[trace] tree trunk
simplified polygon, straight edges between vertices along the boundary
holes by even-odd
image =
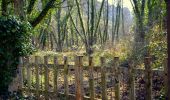
[[[168,14],[167,19],[167,34],[168,38],[167,36],[168,41],[167,39],[168,45],[168,97],[167,95],[168,99],[166,100],[170,100],[170,56],[169,58],[170,54],[170,0],[166,0],[167,8],[167,16]]]
[[[60,52],[62,51],[62,43],[61,45],[62,41],[61,26],[61,20],[60,22],[61,18],[61,9],[60,7],[57,11],[57,16],[56,14],[57,18],[57,28],[58,36],[58,40],[57,51]]]
[[[18,15],[23,21],[25,19],[24,6],[24,0],[14,0],[14,7],[15,15]]]

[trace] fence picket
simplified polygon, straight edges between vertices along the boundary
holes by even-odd
[[[119,63],[119,57],[114,57],[114,61],[115,65],[114,68],[115,66],[115,82],[116,80],[115,85],[115,100],[120,100],[120,76]]]
[[[152,76],[151,63],[151,58],[149,57],[145,57],[144,63],[145,65],[145,79],[146,83],[145,84],[146,94],[146,98],[144,99],[148,100],[152,100]]]
[[[166,58],[164,62],[164,80],[165,92],[165,96],[169,96],[168,95],[168,68],[167,63],[168,59]],[[166,97],[166,98],[167,98],[168,97]]]
[[[105,64],[105,58],[103,57],[100,58],[101,64],[101,80],[102,94],[102,100],[107,100],[106,86],[106,68],[104,67],[107,67],[103,64]]]
[[[79,64],[80,68],[79,66],[80,76],[80,80],[81,88],[81,92],[82,96],[81,94],[82,97],[81,97],[83,100],[85,92],[84,91],[83,78],[83,61],[82,60],[83,56],[79,56]]]
[[[94,100],[94,94],[95,96],[94,89],[94,81],[93,68],[94,64],[93,66],[93,57],[89,57],[89,80],[90,94],[90,99],[93,100]]]
[[[128,67],[129,73],[128,71],[129,77],[129,88],[130,96],[130,100],[135,100],[135,75],[133,74],[135,74],[134,70],[134,66],[132,61],[130,61],[129,64],[129,69]]]
[[[48,94],[49,90],[48,92],[49,88],[49,77],[48,73],[49,75],[48,66],[48,56],[44,56],[44,60],[45,66],[44,65],[45,69],[45,100],[48,100],[49,98]]]
[[[75,70],[76,68],[75,72],[76,71],[75,73],[76,77],[75,75],[76,81],[76,100],[83,100],[83,98],[81,97],[83,97],[82,93],[83,94],[82,90],[82,86],[81,79],[82,81],[81,76],[82,72],[81,74],[82,70],[82,56],[76,56],[75,61]]]
[[[68,88],[68,61],[66,55],[64,58],[64,87],[65,99],[68,100],[69,89]]]
[[[19,89],[22,90],[23,86],[23,79],[22,75],[23,77],[22,73],[22,69],[23,65],[22,67],[23,63],[22,57],[20,57],[19,60],[19,66],[18,64],[19,72],[19,83],[20,81],[19,85]]]
[[[39,100],[39,65],[38,67],[39,61],[39,56],[35,56],[35,62],[36,66],[35,66],[36,80],[36,96],[38,100]]]
[[[29,57],[26,58],[25,66],[27,70],[27,79],[28,89],[30,92],[31,88],[31,75],[32,77],[31,73],[31,69],[30,66],[32,65],[29,65],[30,61],[29,62]],[[29,94],[30,96],[30,93]]]
[[[53,68],[54,74],[54,91],[56,98],[58,95],[58,86],[57,88],[58,84],[57,80],[58,78],[58,60],[56,56],[54,56],[54,64]]]

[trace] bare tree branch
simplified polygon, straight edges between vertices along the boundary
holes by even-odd
[[[39,17],[37,17],[32,21],[30,22],[33,27],[37,26],[37,23],[38,25],[47,14],[50,9],[53,8],[54,4],[56,1],[57,0],[50,0],[46,5],[45,7],[42,11],[38,16]],[[65,0],[63,0],[63,1],[58,3],[58,5],[62,4]]]

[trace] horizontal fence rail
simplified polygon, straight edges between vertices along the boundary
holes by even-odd
[[[152,81],[159,79],[164,81],[161,87],[166,86],[167,76],[166,68],[168,67],[164,64],[165,70],[153,70],[151,67],[151,59],[147,56],[144,61],[145,67],[144,69],[136,69],[133,62],[129,62],[127,67],[120,67],[120,62],[118,57],[115,57],[110,66],[107,66],[104,56],[100,58],[100,66],[94,66],[93,57],[88,57],[88,65],[85,66],[83,63],[83,56],[76,56],[74,60],[74,64],[70,65],[67,56],[63,57],[62,65],[55,55],[52,60],[47,56],[43,57],[44,60],[42,60],[42,57],[36,56],[34,58],[34,62],[31,62],[29,57],[20,58],[19,70],[20,80],[20,87],[23,92],[27,95],[34,95],[37,99],[41,100],[42,98],[46,100],[52,99],[53,100],[61,100],[62,97],[65,100],[94,100],[98,99],[107,100],[135,100],[142,97],[146,100],[152,100],[157,94],[152,90],[157,84]],[[144,95],[140,94],[143,89],[143,94]]]

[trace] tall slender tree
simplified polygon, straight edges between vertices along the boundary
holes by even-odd
[[[168,41],[167,39],[168,43],[168,65],[167,63],[168,67],[168,91],[167,100],[170,100],[170,0],[165,0],[166,4],[167,8],[166,6],[167,10],[167,16],[168,14],[167,19],[167,33],[168,39],[167,37]]]
[[[87,2],[89,6],[88,7],[88,13],[87,17],[88,15],[87,24],[87,28],[85,27],[85,23],[83,19],[82,12],[80,8],[80,4],[79,0],[76,0],[76,4],[78,15],[80,27],[82,29],[80,29],[76,26],[71,14],[70,15],[71,22],[72,22],[75,29],[77,33],[77,35],[78,33],[80,37],[84,44],[86,49],[86,53],[89,55],[93,53],[93,44],[95,43],[93,43],[95,39],[95,35],[96,36],[101,18],[102,11],[104,6],[104,2],[105,0],[102,1],[100,8],[97,14],[98,14],[97,17],[98,18],[95,18],[96,16],[94,12],[95,12],[95,8],[94,7],[95,5],[94,0],[90,0]],[[97,19],[96,20],[96,21],[93,20]]]

